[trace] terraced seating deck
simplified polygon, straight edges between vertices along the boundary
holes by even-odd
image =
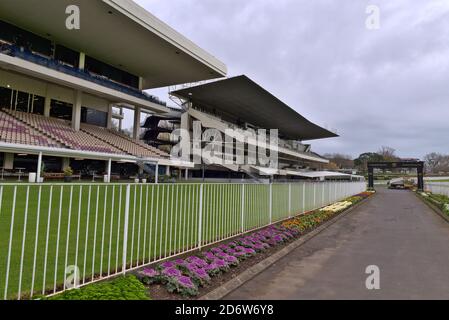
[[[0,141],[10,143],[39,146],[46,147],[62,148],[64,146],[62,144],[51,138],[41,134],[40,132],[23,123],[12,116],[4,112],[0,112]]]
[[[129,154],[137,157],[168,158],[168,154],[141,141],[136,141],[129,137],[116,131],[87,124],[81,124],[81,131],[73,130],[68,121],[22,112],[5,109],[0,114],[0,140],[4,142],[62,148],[68,148],[76,150],[106,153],[121,154]]]
[[[133,139],[118,132],[95,126],[86,124],[81,124],[81,129],[85,132],[129,154],[139,157],[154,157],[159,158],[161,157],[168,158],[168,154],[156,148],[150,146],[142,142],[133,140]]]
[[[69,122],[63,120],[36,115],[28,113],[9,110],[4,110],[9,114],[42,133],[68,147],[72,149],[86,151],[119,154],[125,153],[113,146],[82,131],[76,131],[70,127]]]

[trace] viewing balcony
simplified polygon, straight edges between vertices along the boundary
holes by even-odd
[[[13,45],[7,44],[0,44],[0,53],[5,54],[12,57],[17,58],[43,66],[53,70],[67,74],[108,88],[126,94],[166,107],[166,103],[160,100],[156,97],[134,88],[113,81],[105,77],[90,73],[90,72],[81,70],[72,66],[65,64],[53,59],[25,50]]]

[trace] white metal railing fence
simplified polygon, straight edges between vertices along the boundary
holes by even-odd
[[[99,280],[218,242],[327,205],[366,190],[365,182],[323,182],[319,183],[273,184],[49,184],[36,185],[20,184],[0,184],[0,291],[2,299],[23,299],[60,292],[66,290],[65,278],[77,270],[80,285]]]
[[[449,197],[449,183],[442,182],[428,183],[426,181],[425,186],[425,190],[435,194],[445,195],[445,196]]]

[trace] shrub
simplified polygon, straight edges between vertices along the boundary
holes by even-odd
[[[85,286],[79,289],[74,289],[46,299],[51,300],[150,300],[145,287],[134,275],[128,275],[124,277],[120,277],[110,281],[97,283]]]

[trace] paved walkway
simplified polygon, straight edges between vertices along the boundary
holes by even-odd
[[[380,189],[376,196],[291,253],[225,298],[231,300],[260,299],[423,299],[449,299],[449,224],[439,217],[411,192]],[[365,285],[366,277],[365,270],[368,265],[377,265],[380,269],[380,290],[368,291]]]

